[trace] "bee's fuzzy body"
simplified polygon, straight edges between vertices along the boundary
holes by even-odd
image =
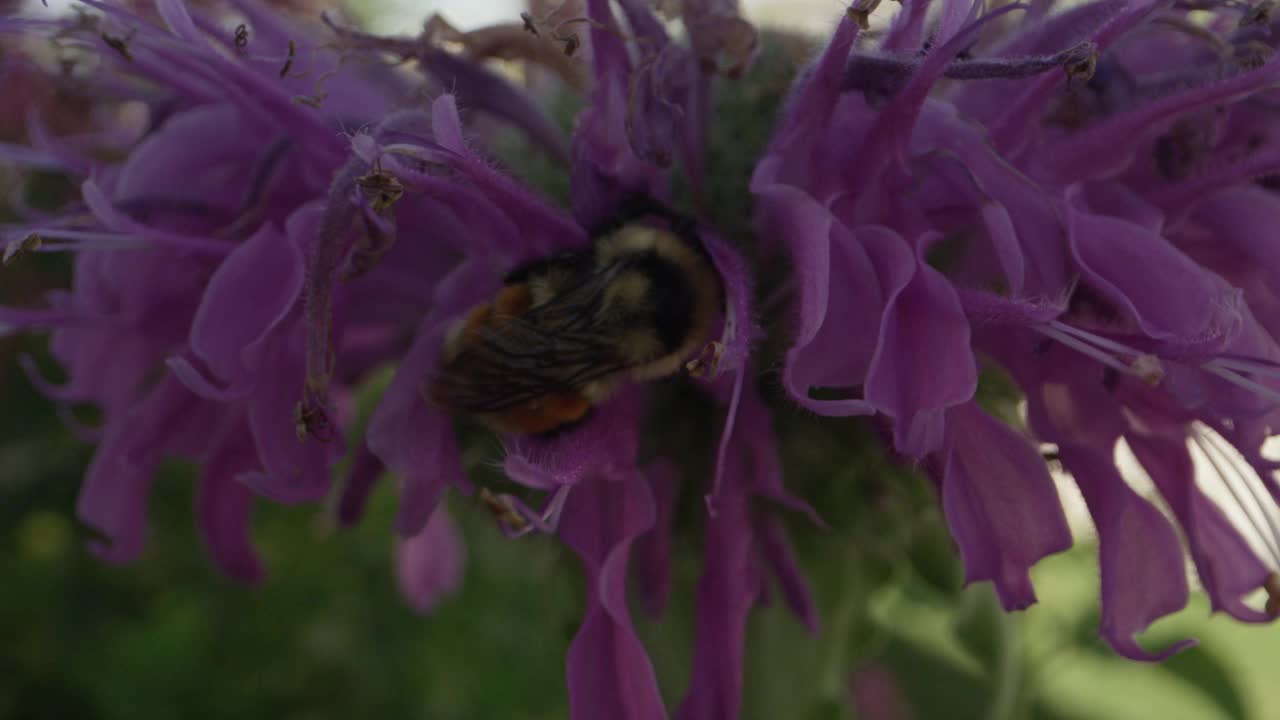
[[[649,381],[675,374],[705,343],[721,304],[721,284],[710,258],[694,233],[667,230],[642,224],[624,224],[598,236],[589,248],[559,254],[522,265],[507,275],[504,287],[491,302],[475,307],[448,338],[441,369],[428,385],[429,398],[442,407],[472,417],[501,432],[542,434],[557,431],[580,421],[623,381]]]

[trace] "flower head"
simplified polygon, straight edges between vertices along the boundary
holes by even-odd
[[[478,61],[499,51],[485,37],[563,70],[506,31],[459,33],[436,20],[416,39],[364,34],[331,14],[307,26],[246,0],[235,5],[238,25],[217,12],[161,0],[150,19],[108,3],[88,3],[100,13],[63,21],[1,21],[0,30],[76,37],[107,109],[101,134],[80,140],[43,133],[36,144],[59,168],[81,179],[81,201],[62,213],[5,230],[13,254],[70,250],[77,263],[71,290],[50,294],[47,308],[0,310],[0,319],[13,327],[52,329],[52,352],[68,373],[64,386],[33,377],[59,403],[96,403],[102,411],[99,448],[80,495],[80,516],[104,536],[97,549],[112,562],[134,561],[144,547],[147,490],[161,460],[176,456],[200,461],[199,524],[217,564],[241,580],[259,580],[265,573],[248,534],[254,502],[308,503],[329,496],[340,461],[348,466],[337,504],[339,523],[355,523],[377,478],[389,470],[399,481],[396,561],[402,589],[415,608],[426,612],[461,581],[464,548],[442,501],[449,489],[479,496],[509,534],[555,533],[582,559],[588,590],[585,617],[567,658],[573,717],[662,717],[666,713],[647,654],[637,638],[625,600],[632,549],[643,558],[642,580],[655,610],[661,607],[677,478],[673,464],[640,444],[648,391],[627,382],[579,424],[550,436],[503,436],[510,492],[476,491],[463,469],[452,416],[424,393],[470,313],[495,301],[509,272],[527,263],[583,249],[635,197],[664,198],[674,158],[697,185],[702,171],[711,75],[740,73],[754,56],[756,36],[730,3],[687,4],[691,46],[678,45],[644,2],[623,2],[626,29],[607,4],[590,1],[580,22],[527,21],[539,41],[558,42],[573,56],[583,43],[594,83],[569,143],[529,96]],[[760,569],[772,567],[795,610],[815,625],[814,610],[779,523],[749,502],[756,495],[803,507],[783,491],[771,422],[747,377],[754,326],[748,268],[740,255],[708,225],[694,221],[682,227],[716,276],[718,300],[709,344],[689,358],[701,390],[724,406],[714,480],[682,483],[705,495],[712,513],[700,610],[708,620],[684,717],[708,717],[738,702],[746,615],[763,591]],[[572,158],[573,219],[493,163],[469,119],[482,112],[518,129],[553,160]],[[396,368],[366,423],[357,397],[388,363]],[[395,69],[408,60],[423,72],[417,78]],[[587,26],[585,44],[562,29]],[[131,135],[120,132],[123,120],[137,116]]]
[[[1121,654],[1137,658],[1165,657],[1184,643],[1152,655],[1133,642],[1134,633],[1186,604],[1187,591],[1178,536],[1162,514],[1123,480],[1115,453],[1130,448],[1190,540],[1191,554],[1216,607],[1248,621],[1265,617],[1240,599],[1265,583],[1276,545],[1273,467],[1259,454],[1276,408],[1277,347],[1264,280],[1269,259],[1241,225],[1270,207],[1272,194],[1252,182],[1274,166],[1270,141],[1254,129],[1274,121],[1267,94],[1280,78],[1280,68],[1239,5],[1207,4],[1214,18],[1202,24],[1161,3],[1087,3],[1052,16],[1012,6],[982,14],[981,3],[947,2],[931,26],[921,3],[909,3],[874,40],[861,35],[867,8],[840,22],[826,49],[798,81],[771,148],[754,173],[762,234],[784,245],[796,268],[796,330],[783,372],[785,390],[802,406],[824,415],[877,414],[889,426],[895,451],[922,460],[939,485],[942,505],[971,580],[991,580],[1005,608],[1022,608],[1036,600],[1027,571],[1037,560],[1072,543],[1053,484],[1032,438],[1051,443],[1083,494],[1100,536],[1103,635]],[[1012,428],[973,403],[981,364],[1011,374],[1027,396],[1030,437]],[[1232,488],[1212,501],[1205,496],[1206,472]]]
[[[112,563],[136,560],[145,546],[147,496],[159,465],[172,456],[200,463],[197,524],[218,567],[246,582],[266,576],[250,535],[254,503],[313,503],[335,494],[338,523],[356,523],[376,482],[391,475],[399,491],[394,558],[403,594],[427,613],[463,580],[465,549],[444,502],[450,491],[475,497],[507,536],[554,535],[580,559],[587,588],[582,622],[568,650],[566,675],[573,718],[665,718],[669,712],[627,604],[632,576],[649,612],[661,613],[672,587],[673,532],[681,493],[697,497],[705,557],[698,587],[691,684],[673,714],[682,720],[736,717],[741,709],[747,619],[771,587],[810,631],[821,623],[778,511],[818,514],[784,487],[779,432],[762,390],[752,265],[707,213],[713,82],[743,75],[760,50],[760,37],[727,0],[686,0],[678,9],[685,33],[673,33],[648,2],[591,0],[527,12],[520,21],[464,33],[435,17],[418,37],[376,37],[327,12],[311,23],[241,0],[229,12],[167,0],[136,12],[114,3],[84,0],[93,11],[57,21],[0,16],[0,32],[62,42],[64,70],[50,82],[93,109],[81,125],[27,121],[31,147],[0,144],[0,159],[66,173],[80,184],[77,201],[3,229],[6,264],[36,252],[70,252],[73,281],[34,307],[0,307],[6,329],[46,329],[66,383],[49,382],[29,363],[33,380],[55,403],[97,405],[101,426],[79,429],[98,443],[77,512],[99,535],[92,548]],[[1150,653],[1133,636],[1186,603],[1188,587],[1178,529],[1215,607],[1245,621],[1269,620],[1280,603],[1280,498],[1265,451],[1280,400],[1276,257],[1266,239],[1280,211],[1268,176],[1279,171],[1270,95],[1280,79],[1266,18],[1236,3],[1179,4],[1101,0],[1048,15],[1049,3],[905,2],[880,32],[879,2],[856,2],[794,86],[751,179],[760,257],[790,259],[790,321],[778,380],[786,400],[820,416],[868,416],[894,456],[917,464],[933,481],[969,581],[988,580],[1008,610],[1036,602],[1030,567],[1073,542],[1044,452],[1073,476],[1098,529],[1103,637],[1123,656],[1165,658],[1187,642]],[[648,233],[671,237],[713,288],[714,305],[652,375],[574,354],[602,343],[582,325],[646,305],[605,306],[610,294],[643,296],[653,277],[622,282],[624,264],[599,261],[640,206]],[[540,379],[521,408],[549,413],[527,432],[499,431],[501,485],[467,476],[454,409],[482,418],[515,405],[465,409],[435,390],[450,373],[473,373],[488,390],[505,388],[516,371]],[[516,56],[550,71],[585,101],[568,138],[529,93],[483,62]],[[534,324],[534,309],[574,307],[540,354],[516,345],[498,374],[477,372],[457,348]],[[493,122],[548,158],[569,183],[569,206],[561,209],[492,159]],[[695,394],[713,409],[701,479],[653,427],[686,413]],[[1025,424],[979,401],[984,376],[1009,376],[1025,397]],[[1123,477],[1133,466],[1145,470],[1169,517]],[[685,374],[673,411],[666,391],[646,379]],[[678,178],[688,190],[689,218],[669,209]],[[547,280],[589,280],[580,296]],[[1276,595],[1265,608],[1245,596],[1262,587]]]

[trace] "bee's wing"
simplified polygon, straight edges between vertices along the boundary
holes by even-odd
[[[626,369],[631,365],[619,352],[619,341],[626,326],[618,319],[598,312],[606,289],[616,273],[611,269],[584,277],[581,283],[545,304],[534,308],[497,328],[486,328],[440,371],[431,386],[431,395],[435,401],[447,407],[471,413],[496,412],[551,392],[571,391],[587,383]]]

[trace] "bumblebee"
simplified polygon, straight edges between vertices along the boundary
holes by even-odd
[[[623,381],[652,381],[675,373],[703,347],[722,303],[723,292],[718,274],[691,221],[649,200],[631,214],[635,221],[620,221],[595,234],[590,247],[562,253],[521,265],[504,277],[504,286],[491,301],[473,307],[446,340],[441,368],[427,383],[426,394],[439,407],[474,418],[498,432],[548,434],[580,422]],[[646,214],[666,220],[667,230],[638,221]]]

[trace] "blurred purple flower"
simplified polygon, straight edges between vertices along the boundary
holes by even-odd
[[[857,718],[868,720],[911,720],[915,715],[894,674],[887,668],[877,665],[867,665],[854,671],[850,677],[849,684],[850,699],[855,710]]]
[[[1273,59],[1275,22],[1239,3],[1199,3],[1211,15],[1194,21],[1181,4],[1100,0],[1048,14],[1049,2],[982,12],[982,2],[943,2],[937,14],[912,1],[874,38],[859,33],[874,2],[855,4],[820,57],[799,78],[769,149],[752,178],[761,235],[790,253],[795,269],[795,335],[781,375],[794,402],[823,415],[877,415],[889,427],[895,451],[922,461],[939,485],[942,505],[971,580],[991,580],[1006,609],[1024,608],[1036,600],[1027,570],[1037,561],[1072,544],[1053,483],[1031,438],[983,411],[974,402],[980,363],[1013,376],[1027,397],[1030,435],[1053,445],[1083,493],[1099,534],[1102,583],[1102,635],[1120,654],[1139,659],[1163,658],[1186,644],[1149,654],[1132,637],[1153,621],[1184,606],[1188,593],[1178,535],[1159,511],[1124,482],[1115,458],[1118,448],[1130,448],[1189,539],[1190,553],[1215,607],[1250,622],[1269,618],[1241,600],[1280,569],[1280,528],[1272,463],[1261,452],[1280,415],[1280,355],[1275,324],[1276,256],[1265,247],[1279,203],[1264,177],[1280,170],[1273,89],[1280,81],[1280,64]],[[1225,487],[1210,501],[1205,486]]]

